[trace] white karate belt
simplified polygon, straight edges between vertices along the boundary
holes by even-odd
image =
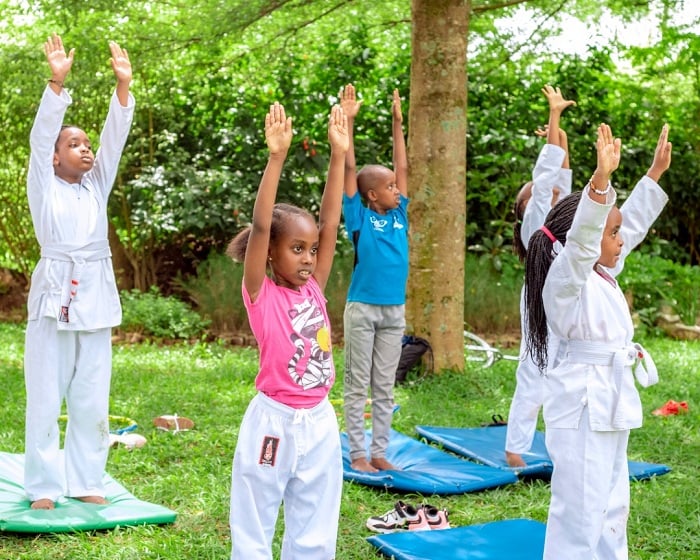
[[[112,257],[108,240],[104,239],[87,244],[81,247],[65,244],[52,244],[41,248],[41,257],[67,262],[72,262],[73,265],[64,280],[61,297],[61,307],[58,318],[60,322],[69,322],[69,307],[77,292],[81,275],[86,262],[93,262]]]
[[[570,360],[574,362],[596,365],[612,366],[616,382],[616,386],[620,387],[622,376],[626,367],[631,367],[637,381],[642,387],[648,387],[658,382],[658,372],[653,360],[640,344],[635,343],[622,347],[592,341],[578,340],[569,340],[566,345]]]

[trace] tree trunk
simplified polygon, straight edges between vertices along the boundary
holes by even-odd
[[[466,0],[412,0],[412,52],[410,104],[408,122],[408,143],[410,214],[410,268],[407,302],[407,330],[428,339],[432,345],[436,370],[449,369],[463,369],[464,274],[466,202],[466,129],[467,89],[466,57],[470,2]]]

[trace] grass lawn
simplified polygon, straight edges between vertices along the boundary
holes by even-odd
[[[0,534],[1,557],[10,559],[131,560],[159,559],[222,560],[229,556],[228,510],[231,462],[240,419],[254,391],[253,382],[257,364],[256,351],[213,344],[199,344],[162,347],[144,343],[136,346],[118,345],[114,347],[114,367],[110,413],[135,419],[139,425],[137,432],[149,439],[145,447],[130,452],[122,448],[111,449],[106,471],[140,499],[161,504],[179,513],[174,525],[126,527],[111,531],[50,535]],[[700,559],[700,501],[697,488],[700,477],[700,442],[697,409],[700,404],[700,343],[656,339],[643,342],[656,361],[661,380],[658,385],[642,391],[646,425],[631,435],[629,459],[668,464],[673,472],[653,480],[633,484],[631,514],[628,527],[631,559]],[[453,496],[399,495],[345,482],[337,556],[338,560],[365,560],[375,557],[374,549],[364,539],[371,534],[365,527],[366,517],[386,512],[397,499],[418,503],[424,501],[448,509],[453,527],[520,517],[546,521],[549,498],[548,483],[535,481],[482,492]],[[444,374],[396,390],[396,401],[401,407],[394,421],[394,428],[412,436],[418,423],[466,427],[487,423],[494,412],[506,416],[514,387],[514,362],[500,361],[490,369]],[[24,389],[22,367],[23,325],[0,324],[0,381],[5,398],[0,414],[0,451],[23,453],[24,413]],[[197,422],[194,430],[177,434],[160,431],[151,426],[153,417],[176,412]],[[690,413],[682,416],[662,418],[651,415],[651,411],[670,399],[689,402]],[[342,375],[332,390],[331,398],[342,398]],[[335,350],[337,371],[342,373],[342,350]],[[279,553],[279,530],[275,550]]]

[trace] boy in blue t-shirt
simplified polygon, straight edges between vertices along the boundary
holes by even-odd
[[[405,140],[403,135],[401,103],[398,91],[394,89],[392,108],[393,170],[381,165],[367,165],[356,173],[353,139],[354,118],[359,111],[361,101],[356,101],[354,85],[348,84],[341,93],[341,105],[348,119],[349,148],[346,154],[343,205],[346,229],[353,242],[356,257],[344,314],[345,363],[344,394],[346,430],[348,434],[352,469],[365,472],[396,469],[386,458],[394,404],[393,393],[395,374],[400,357],[405,326],[405,305],[408,264],[407,174],[408,168]],[[368,390],[371,389],[372,435],[369,458],[365,446],[364,411]]]

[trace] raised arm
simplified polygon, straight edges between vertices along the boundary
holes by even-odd
[[[664,124],[658,140],[652,164],[646,174],[650,178],[657,183],[658,183],[662,175],[669,169],[671,162],[672,143],[668,141],[668,136],[669,128],[667,124]]]
[[[664,172],[670,167],[672,146],[668,139],[668,125],[663,125],[655,150],[653,161],[646,175],[642,177],[620,208],[623,219],[620,232],[624,241],[620,257],[614,269],[609,270],[612,275],[616,276],[623,270],[626,257],[643,241],[652,225],[659,216],[668,201],[668,197],[658,183]]]
[[[109,45],[111,53],[110,62],[117,81],[116,94],[120,104],[124,107],[128,106],[129,96],[129,87],[132,80],[132,69],[127,50],[121,48],[115,41],[110,41]]]
[[[344,192],[348,197],[352,197],[357,193],[356,166],[354,146],[354,120],[359,111],[362,101],[356,100],[356,90],[352,84],[348,84],[341,90],[340,97],[340,105],[347,119],[347,133],[349,141],[349,145],[345,155],[344,176]]]
[[[576,104],[575,101],[564,99],[559,88],[555,88],[549,85],[545,85],[541,90],[547,99],[549,104],[549,116],[547,132],[547,143],[560,146],[561,148],[559,128],[561,114],[568,107]]]
[[[393,93],[392,112],[392,128],[393,150],[393,167],[396,177],[396,185],[399,191],[404,197],[408,197],[408,165],[405,140],[402,123],[403,122],[401,106],[401,101],[398,90],[395,89]]]
[[[328,129],[328,135],[331,151],[327,180],[322,197],[319,215],[319,242],[316,267],[314,272],[314,276],[321,289],[324,290],[332,267],[341,215],[342,197],[344,180],[343,173],[344,164],[350,143],[348,131],[349,127],[347,117],[340,106],[336,105],[331,110]]]
[[[598,134],[596,143],[597,159],[597,166],[588,184],[589,188],[584,191],[584,196],[588,195],[592,200],[601,204],[607,204],[611,193],[615,194],[610,187],[610,178],[612,174],[619,166],[621,153],[621,140],[613,136],[610,126],[604,123],[598,127]]]
[[[286,117],[283,106],[276,102],[271,107],[265,119],[265,135],[269,153],[268,161],[259,186],[253,211],[251,230],[245,255],[243,283],[252,301],[256,301],[266,273],[272,214],[276,198],[279,180],[292,138],[292,117]]]

